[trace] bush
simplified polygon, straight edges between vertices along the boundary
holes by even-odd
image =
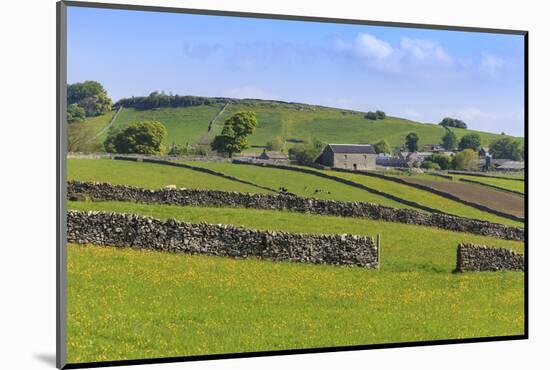
[[[456,148],[458,143],[456,136],[452,131],[448,130],[443,136],[442,139],[441,137],[443,147],[448,150],[452,150]]]
[[[407,148],[409,152],[416,152],[418,149],[418,144],[419,138],[417,134],[413,132],[411,132],[406,136],[405,141],[405,145]]]
[[[423,161],[420,167],[426,169],[435,170],[439,170],[441,169],[438,163],[433,162],[428,160],[424,160],[426,161]]]
[[[143,121],[125,126],[119,129],[112,129],[104,143],[106,151],[115,153],[138,154],[161,154],[165,151],[162,142],[166,134],[166,128],[159,121]]]
[[[453,167],[458,170],[470,170],[477,169],[478,165],[478,157],[477,152],[471,149],[466,149],[456,154],[453,158]]]
[[[385,119],[386,117],[386,113],[383,111],[377,110],[376,113],[377,118],[381,120]]]
[[[438,124],[444,127],[453,127],[467,129],[467,124],[461,120],[454,118],[448,117],[446,117],[442,119],[442,121]]]
[[[321,151],[322,151],[326,144],[319,140],[315,140],[311,141],[307,139],[304,143],[297,145],[289,150],[289,159],[294,160],[303,165],[310,165],[314,164]]]
[[[471,149],[477,152],[481,146],[481,137],[477,134],[467,134],[462,137],[460,141],[458,146],[460,150]]]
[[[81,107],[74,103],[73,104],[69,104],[67,107],[67,122],[70,123],[81,122],[85,120],[86,114],[85,110]]]
[[[366,113],[364,117],[369,120],[375,120],[379,117],[378,116],[375,112],[370,111]]]
[[[436,164],[443,170],[447,170],[451,168],[452,166],[452,158],[448,156],[440,154],[435,154],[431,156],[431,161]]]
[[[268,141],[266,146],[268,150],[273,151],[282,151],[282,150],[284,146],[284,140],[280,137],[276,137],[270,141]]]
[[[504,138],[494,141],[490,146],[490,152],[495,159],[510,159],[518,161],[523,160],[524,156],[524,150],[521,146],[520,142],[509,138]]]
[[[374,144],[374,148],[377,154],[384,153],[390,153],[391,151],[390,145],[388,143],[385,139],[383,139],[378,142],[379,143]]]

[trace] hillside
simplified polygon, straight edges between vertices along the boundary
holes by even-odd
[[[316,138],[325,142],[338,143],[374,143],[381,139],[386,139],[392,147],[403,144],[406,135],[410,132],[416,132],[420,138],[420,144],[438,143],[445,132],[444,128],[435,124],[420,123],[401,118],[389,116],[383,120],[370,121],[364,118],[365,112],[360,112],[321,106],[265,100],[217,98],[183,97],[189,100],[186,106],[161,106],[153,108],[135,101],[140,98],[123,99],[115,106],[125,106],[114,124],[116,126],[141,120],[158,120],[166,126],[168,133],[165,144],[177,143],[182,145],[199,143],[208,144],[214,136],[220,132],[224,121],[234,113],[244,110],[254,110],[257,114],[259,125],[253,135],[249,137],[249,143],[253,146],[262,147],[270,140],[278,136],[286,140],[300,140]],[[453,129],[459,140],[464,134],[476,132],[480,134],[484,147],[503,135],[462,129]],[[253,147],[248,150],[255,151],[261,150]],[[522,142],[524,138],[514,138]],[[286,149],[293,144],[289,142]]]

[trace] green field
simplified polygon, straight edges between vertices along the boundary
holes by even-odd
[[[390,116],[383,120],[369,121],[364,118],[365,113],[349,111],[335,108],[301,105],[302,109],[276,102],[262,101],[251,104],[243,101],[229,104],[224,112],[216,120],[210,133],[208,130],[209,123],[221,111],[225,104],[220,103],[188,107],[170,108],[159,108],[147,110],[140,110],[125,107],[115,122],[115,126],[142,120],[158,120],[166,126],[168,133],[165,144],[177,143],[183,145],[209,142],[221,129],[225,120],[238,111],[251,110],[256,112],[259,124],[255,132],[247,139],[251,145],[262,146],[278,135],[283,139],[310,139],[315,138],[332,143],[374,143],[385,137],[391,146],[403,145],[406,134],[416,132],[420,138],[420,144],[439,143],[445,132],[444,127],[434,124],[427,124]],[[464,135],[470,133],[479,133],[482,139],[482,145],[487,146],[493,141],[503,137],[502,135],[461,129],[453,129],[459,140]],[[248,151],[259,151],[259,148],[249,148]],[[521,142],[524,138],[515,138]]]
[[[332,180],[319,177],[312,175],[290,170],[235,164],[224,162],[200,162],[180,161],[180,162],[199,167],[211,169],[229,175],[242,179],[246,179],[254,183],[274,189],[278,189],[282,187],[295,194],[306,197],[313,197],[323,199],[330,199],[344,201],[361,201],[384,205],[399,208],[413,208],[405,204]]]
[[[523,227],[523,223],[515,221],[489,213],[430,192],[416,188],[412,186],[374,177],[351,173],[326,170],[318,170],[319,172],[346,179],[380,190],[392,195],[415,202],[419,204],[433,208],[442,212],[463,217],[478,219],[510,225]],[[441,178],[442,182],[447,180]]]
[[[183,108],[166,108],[147,110],[139,110],[132,108],[124,108],[116,121],[115,126],[146,120],[156,120],[162,123],[167,129],[167,136],[164,141],[165,146],[175,143],[183,145],[196,143],[202,136],[208,136],[208,124],[218,113],[222,109],[223,105],[216,105],[212,106],[205,105]]]
[[[453,174],[453,178],[458,179],[462,178],[479,182],[485,184],[496,186],[505,189],[523,193],[525,192],[525,183],[522,181],[510,180],[480,176],[461,175]]]
[[[515,272],[468,273],[454,274],[457,244],[467,242],[524,251],[523,243],[414,225],[355,218],[324,216],[282,211],[216,207],[187,207],[127,202],[69,202],[68,209],[122,212],[197,223],[228,224],[263,230],[277,230],[303,233],[381,235],[381,270],[266,261],[255,259],[240,260],[200,255],[196,256],[74,244],[68,246],[67,282],[68,286],[67,331],[68,359],[71,363],[254,351],[275,350],[524,334],[524,274]],[[256,192],[267,192],[258,187],[188,169],[148,163],[107,160],[68,159],[68,180],[100,181],[154,189],[173,184],[179,187]],[[196,166],[209,168],[274,189],[283,186],[300,195],[342,200],[367,201],[395,206],[403,205],[336,181],[294,171],[224,163],[192,162]],[[357,181],[426,205],[444,207],[466,213],[478,210],[456,207],[423,193],[433,194],[388,181],[352,174]],[[339,176],[348,174],[329,172]]]
[[[321,347],[523,334],[523,274],[514,272],[453,274],[430,271],[369,271],[359,268],[347,268],[249,260],[245,261],[203,256],[191,256],[123,249],[70,245],[68,249],[68,359],[70,363],[176,356]]]
[[[112,184],[122,184],[152,189],[160,188],[170,185],[186,188],[195,188],[216,190],[258,193],[264,193],[269,192],[261,188],[216,176],[195,171],[189,169],[149,163],[122,161],[106,159],[67,159],[67,166],[68,180],[103,182],[108,182]]]

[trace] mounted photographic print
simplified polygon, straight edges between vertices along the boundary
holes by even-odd
[[[79,367],[395,347],[527,338],[526,266],[527,236],[527,145],[527,32],[368,21],[70,2],[58,2],[58,367]]]

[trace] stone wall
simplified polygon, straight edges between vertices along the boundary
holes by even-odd
[[[448,230],[464,232],[505,239],[524,241],[524,229],[485,221],[465,218],[438,213],[423,213],[410,209],[400,209],[363,202],[345,202],[312,198],[305,198],[293,195],[281,194],[257,194],[191,189],[165,189],[151,190],[122,185],[113,185],[106,183],[94,183],[70,181],[67,188],[67,192],[69,200],[80,200],[84,195],[96,201],[130,201],[151,204],[166,204],[188,206],[217,206],[280,210],[325,215],[348,217],[363,217],[378,220],[435,227]]]
[[[378,268],[378,247],[371,237],[347,235],[311,235],[271,231],[262,231],[226,225],[194,224],[176,221],[172,219],[162,220],[137,215],[97,212],[67,211],[67,242],[83,244],[87,243],[104,246],[129,247],[151,250],[232,257],[237,258],[257,257],[263,259],[321,264],[358,266],[369,268]]]
[[[488,271],[509,270],[524,271],[524,255],[520,254],[508,249],[487,247],[487,246],[464,243],[458,246],[457,251],[457,257],[456,272],[475,271]]]

